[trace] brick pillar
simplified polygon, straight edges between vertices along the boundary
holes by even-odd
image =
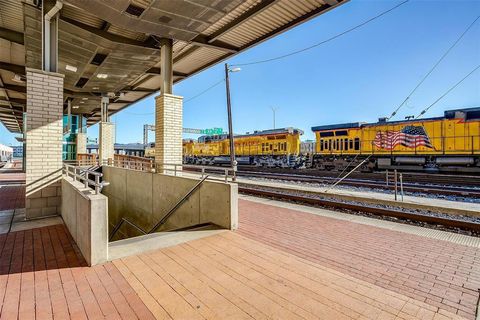
[[[99,122],[99,142],[98,146],[99,160],[102,164],[103,160],[114,159],[114,152],[115,130],[115,124],[111,122]]]
[[[87,152],[87,133],[86,133],[81,132],[77,133],[77,146],[76,144],[77,149],[76,150],[77,154],[86,154]]]
[[[61,206],[61,188],[60,181],[61,177],[62,161],[63,117],[63,86],[64,76],[61,74],[26,68],[27,83],[26,87],[27,97],[26,136],[26,219],[60,214]]]
[[[183,97],[167,94],[163,94],[156,97],[155,128],[155,162],[160,165],[165,164],[182,164],[182,125],[183,103]]]

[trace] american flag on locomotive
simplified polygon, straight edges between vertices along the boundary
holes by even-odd
[[[378,131],[374,140],[373,143],[376,147],[388,150],[393,150],[397,145],[401,145],[410,148],[414,148],[422,146],[433,149],[433,146],[423,126],[406,126],[400,131],[388,131],[384,132]]]

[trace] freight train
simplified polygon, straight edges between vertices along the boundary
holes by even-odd
[[[399,169],[421,171],[441,171],[480,172],[480,108],[468,108],[469,109],[446,110],[443,117],[396,121],[389,121],[382,119],[375,123],[349,123],[312,127],[316,137],[316,148],[310,166],[321,169],[332,170],[343,170],[349,163],[351,167],[362,163],[361,170],[366,171],[373,171],[379,169]]]
[[[360,122],[326,125],[311,127],[316,137],[315,141],[300,143],[302,130],[290,127],[286,128],[260,131],[235,136],[235,151],[238,164],[269,167],[298,168],[316,168],[320,170],[334,170],[339,171],[359,165],[359,170],[369,172],[379,170],[392,169],[433,172],[457,172],[480,173],[480,108],[467,108],[445,111],[443,116],[416,120],[388,121],[385,117],[374,123],[364,123]],[[209,165],[230,163],[228,134],[209,136],[202,136],[198,140],[186,139],[183,143],[184,163]],[[146,154],[153,155],[151,151],[146,150]]]
[[[252,165],[268,167],[285,167],[296,168],[301,166],[304,162],[300,152],[300,137],[304,131],[291,127],[286,128],[258,131],[241,135],[235,135],[234,141],[236,160],[239,165]],[[227,133],[222,135],[204,136],[200,137],[198,141],[190,140],[184,140],[183,147],[184,163],[191,164],[213,165],[214,164],[226,164],[230,163],[230,145]]]

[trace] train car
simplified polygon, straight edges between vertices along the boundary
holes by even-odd
[[[375,123],[349,123],[319,126],[312,128],[316,136],[316,151],[311,162],[313,167],[326,170],[342,170],[349,165],[353,167],[368,158],[360,168],[364,171],[372,171],[376,169],[404,169],[422,171],[439,171],[480,172],[480,108],[469,108],[445,111],[443,117],[398,121],[388,121],[381,119]]]
[[[242,135],[236,135],[234,138],[235,151],[237,164],[262,166],[267,167],[286,167],[295,168],[301,166],[303,162],[300,152],[300,136],[304,133],[301,130],[289,127],[287,128],[259,131]],[[184,162],[194,164],[226,164],[230,163],[230,146],[227,133],[222,135],[203,136],[198,139],[198,142],[184,142]]]

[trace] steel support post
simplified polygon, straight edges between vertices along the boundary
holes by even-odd
[[[235,181],[236,177],[237,165],[235,157],[234,139],[232,119],[231,102],[230,91],[229,78],[229,74],[230,70],[229,69],[228,64],[225,64],[226,96],[227,102],[228,122],[229,134],[230,154],[230,158],[231,166],[233,170],[233,181]]]
[[[173,94],[173,43],[172,39],[164,39],[161,48],[161,82],[160,86],[161,94]]]

